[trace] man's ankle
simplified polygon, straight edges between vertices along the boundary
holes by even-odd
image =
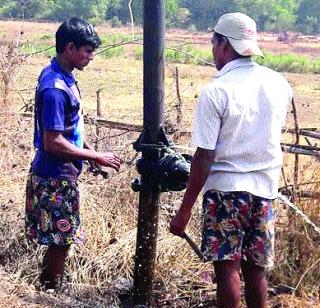
[[[47,275],[42,274],[40,278],[40,282],[43,289],[46,291],[50,289],[54,290],[54,292],[58,292],[62,287],[63,278],[61,274],[56,275],[54,279],[47,279],[49,278],[45,276]]]

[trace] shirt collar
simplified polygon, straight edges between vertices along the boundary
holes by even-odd
[[[233,60],[229,62],[219,71],[215,74],[215,78],[218,78],[222,76],[230,71],[235,69],[238,68],[248,66],[252,66],[256,65],[256,64],[251,57],[247,57],[249,58],[241,58]]]
[[[64,80],[69,87],[75,84],[75,78],[73,74],[62,69],[55,56],[51,61],[51,66],[53,70],[61,74]]]

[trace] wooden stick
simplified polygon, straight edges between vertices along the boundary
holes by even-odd
[[[182,117],[182,103],[180,91],[179,76],[179,71],[177,66],[175,69],[176,85],[176,89],[178,102],[175,106],[177,114],[176,121],[176,126],[178,127],[178,131],[174,134],[174,142],[177,142],[180,135],[179,132],[179,128],[181,127]]]
[[[297,191],[297,195],[301,198],[312,199],[320,199],[320,192],[310,191]],[[280,191],[283,195],[290,196],[291,194],[290,190],[284,189],[280,190]]]
[[[320,157],[320,152],[300,148],[293,145],[289,146],[283,145],[282,148],[283,151],[289,153],[307,155],[316,157]]]
[[[281,143],[281,146],[288,147],[290,147],[302,149],[313,151],[320,151],[320,147],[309,145],[299,145],[295,144]]]
[[[293,202],[295,201],[296,197],[295,190],[298,189],[297,184],[298,186],[299,176],[299,153],[296,152],[295,155],[294,174],[294,178],[293,197]],[[294,101],[293,97],[292,100],[292,107],[294,120],[296,133],[296,138],[295,145],[299,145],[300,140],[299,129],[297,114],[297,110]]]
[[[96,123],[102,126],[120,130],[142,132],[143,128],[142,125],[130,124],[106,120],[106,119],[93,116],[86,114],[84,116],[84,122],[87,124],[91,124]],[[34,114],[30,112],[24,112],[22,113],[18,113],[20,116],[28,118],[33,118]],[[13,115],[16,113],[12,114]]]
[[[195,242],[184,232],[182,239],[183,237],[188,243],[192,249],[196,254],[202,262],[206,262],[207,261],[205,256],[203,255]]]
[[[101,88],[96,91],[97,103],[97,108],[96,113],[97,117],[102,117],[101,104],[101,98],[100,93],[101,95],[102,88]],[[98,151],[98,147],[100,131],[99,125],[96,125],[96,135],[95,146],[95,150]]]
[[[284,168],[282,165],[281,172],[282,170],[282,175],[284,182],[286,191],[290,192],[289,191],[288,185],[287,181]]]

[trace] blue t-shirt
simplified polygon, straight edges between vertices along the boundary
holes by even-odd
[[[59,131],[71,143],[83,149],[83,119],[80,95],[74,76],[70,73],[63,71],[55,58],[51,62],[41,73],[39,78],[36,92],[35,107],[35,118],[34,145],[37,150],[35,157],[32,163],[32,169],[33,173],[44,177],[67,178],[72,180],[76,180],[82,169],[82,160],[68,160],[49,153],[44,150],[44,131]]]

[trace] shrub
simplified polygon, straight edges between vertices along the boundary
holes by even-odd
[[[117,17],[119,16],[113,16],[111,20],[111,26],[114,27],[120,27],[122,24],[119,18]]]

